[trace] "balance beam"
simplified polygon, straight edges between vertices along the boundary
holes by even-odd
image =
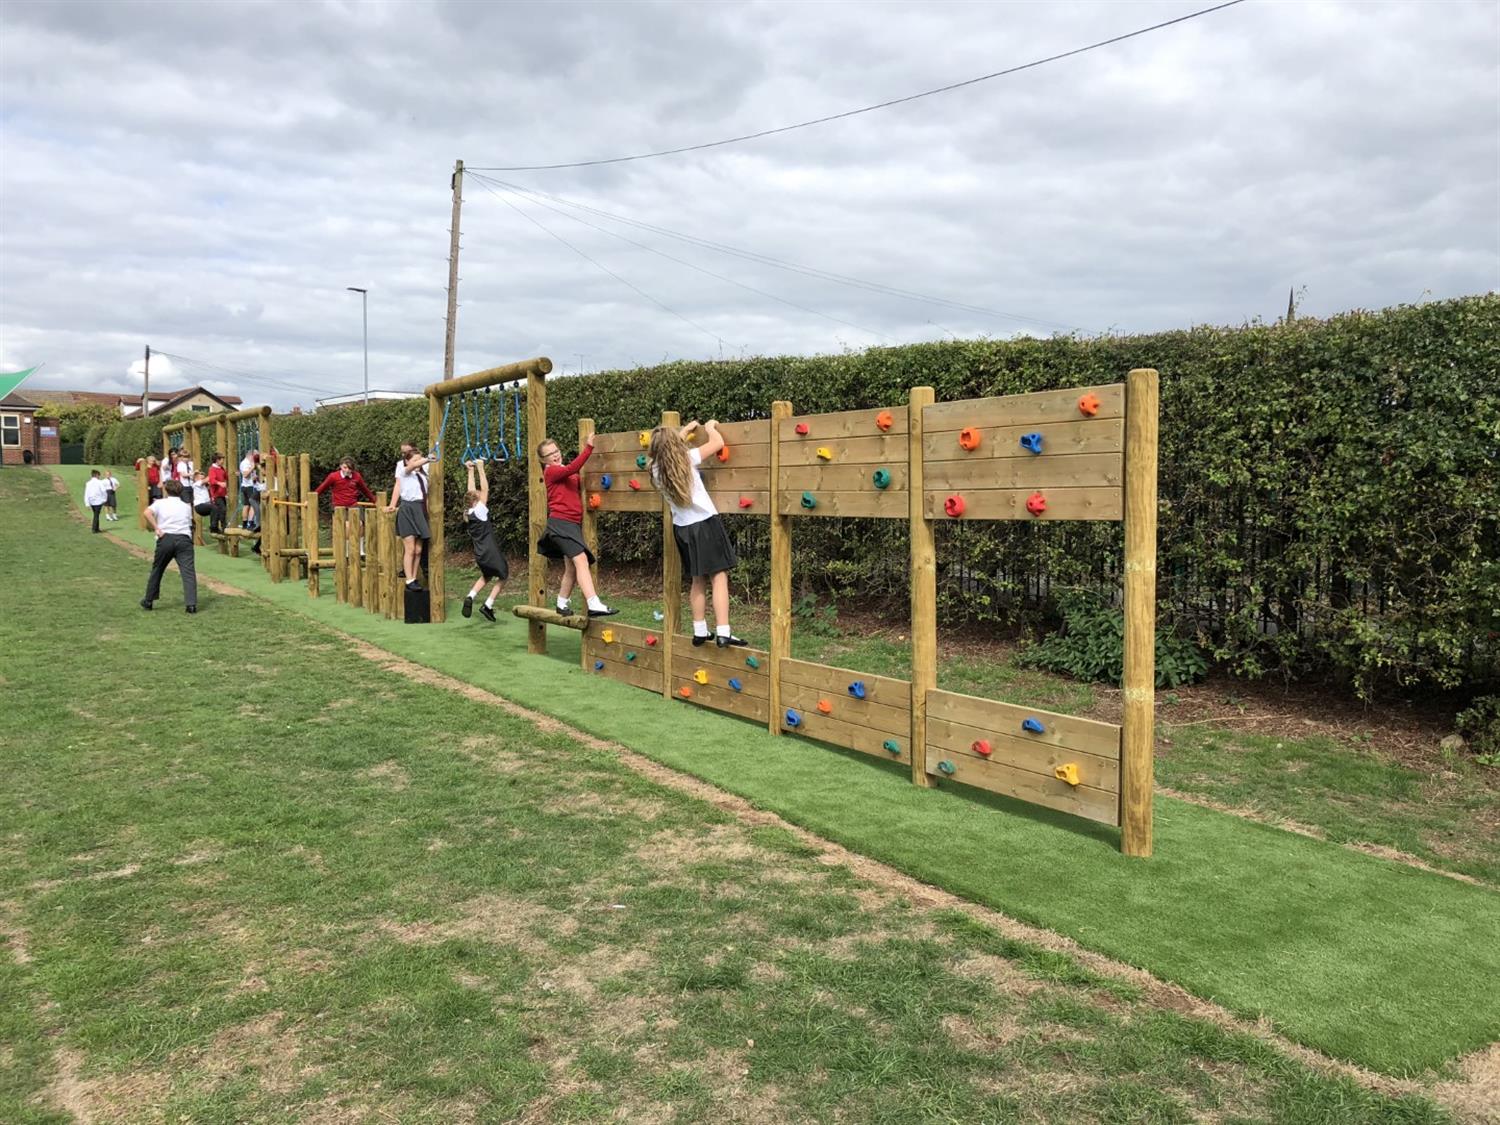
[[[518,617],[542,623],[583,631],[587,631],[591,620],[585,615],[575,614],[565,615],[553,609],[528,605],[517,605],[512,608],[513,614]]]

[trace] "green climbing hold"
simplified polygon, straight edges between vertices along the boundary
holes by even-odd
[[[899,745],[896,741],[888,739],[883,742],[882,746],[885,750],[894,755],[899,755],[901,751]]]
[[[938,762],[938,768],[939,772],[946,776],[952,776],[955,772],[955,767],[952,761],[946,760]]]
[[[759,666],[759,662],[757,658],[753,656],[748,656],[745,662],[748,667],[752,669],[757,669]]]
[[[801,506],[805,509],[814,509],[817,505],[817,501],[813,494],[808,491],[804,491],[801,498]]]
[[[891,480],[891,473],[885,469],[879,469],[874,472],[872,479],[876,488],[884,490],[889,487]]]
[[[629,662],[633,662],[636,658],[637,654],[633,651],[628,651],[625,655],[625,659]]]
[[[636,466],[641,469],[645,469],[647,466],[647,458],[646,454],[639,454],[636,459]]]

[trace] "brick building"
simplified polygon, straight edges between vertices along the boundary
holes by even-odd
[[[200,386],[194,386],[176,390],[152,391],[149,415],[165,415],[186,409],[195,413],[207,413],[236,410],[243,405],[242,398],[232,395],[218,395]],[[119,411],[122,417],[133,418],[141,416],[142,396],[129,394],[50,389],[31,392],[34,396],[46,402],[61,406],[78,405],[103,405]]]
[[[57,419],[37,416],[38,404],[14,392],[0,399],[0,463],[7,465],[55,465],[60,463],[59,429]]]

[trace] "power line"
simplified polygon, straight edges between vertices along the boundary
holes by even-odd
[[[489,191],[501,198],[491,185],[497,185],[532,197],[532,201],[555,213],[636,247],[716,279],[749,291],[807,313],[882,339],[891,340],[889,335],[848,321],[715,272],[692,262],[676,257],[649,245],[632,239],[562,210],[536,198],[534,193],[528,193],[481,174],[474,174],[473,178]]]
[[[677,231],[597,208],[550,193],[475,173],[475,177],[533,197],[540,197],[617,222],[754,262],[820,279],[880,293],[982,315],[1068,331],[1078,331],[1077,326],[970,304],[836,273]]]
[[[500,171],[504,172],[557,170],[616,164],[703,150],[757,139],[823,124],[899,105],[1032,69],[1141,36],[1238,5],[1245,0],[1228,0],[1224,3],[1114,37],[970,79],[895,99],[802,122],[709,142],[625,156],[559,163],[510,166],[484,166],[466,169],[473,171]]]
[[[504,196],[494,193],[503,202],[547,234],[602,271],[667,312],[714,339],[722,346],[725,342],[721,336],[679,312],[611,270],[561,236],[556,233]]]
[[[316,388],[279,379],[269,376],[226,367],[197,359],[163,351],[155,350],[152,355],[158,355],[191,368],[197,368],[222,378],[228,378],[255,385],[266,386],[316,395],[325,395],[330,388]]]

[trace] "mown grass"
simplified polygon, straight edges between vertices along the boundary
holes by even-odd
[[[1186,1121],[1207,1114],[1238,1121],[1444,1121],[1442,1111],[1421,1097],[1391,1099],[1293,1062],[1255,1038],[1150,1008],[1132,989],[954,913],[919,909],[816,859],[785,831],[740,825],[705,803],[645,780],[602,753],[461,696],[406,679],[348,651],[332,633],[262,602],[204,591],[198,617],[134,606],[145,565],[74,524],[41,475],[3,473],[0,486],[9,532],[0,542],[8,732],[7,785],[0,807],[0,987],[0,1119],[229,1122],[381,1117],[413,1121],[536,1120]]]

